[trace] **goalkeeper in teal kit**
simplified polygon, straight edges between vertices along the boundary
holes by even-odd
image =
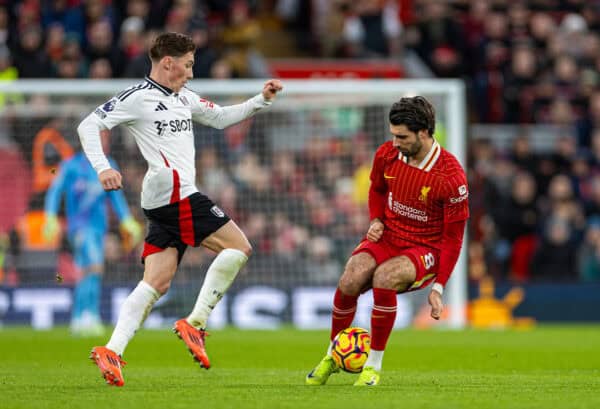
[[[128,233],[133,243],[137,244],[142,239],[142,228],[131,215],[122,191],[105,192],[96,173],[83,153],[80,152],[62,163],[57,176],[48,190],[45,199],[45,211],[46,219],[43,229],[44,236],[48,241],[57,236],[60,227],[57,216],[63,194],[65,198],[66,233],[72,248],[75,263],[82,271],[82,277],[76,285],[74,290],[72,307],[71,330],[74,335],[85,336],[99,335],[104,331],[100,317],[101,277],[103,272],[105,236],[108,231],[108,222],[107,201],[111,205],[120,222],[121,229]],[[116,165],[111,161],[112,167]]]

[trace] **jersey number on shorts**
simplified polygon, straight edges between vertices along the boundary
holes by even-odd
[[[428,253],[421,257],[426,270],[428,270],[435,265],[435,258],[432,253]]]

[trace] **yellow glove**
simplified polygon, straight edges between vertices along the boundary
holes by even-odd
[[[57,215],[45,214],[45,221],[42,227],[42,236],[46,242],[51,242],[55,240],[59,232],[60,226]]]
[[[143,238],[143,233],[142,226],[132,217],[128,217],[121,222],[120,226],[123,231],[129,236],[130,242],[128,246],[132,248],[136,246]]]

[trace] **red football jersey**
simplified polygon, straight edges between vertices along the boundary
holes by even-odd
[[[440,249],[443,227],[445,223],[467,220],[469,216],[467,179],[463,168],[455,157],[435,142],[431,150],[418,166],[409,165],[405,156],[388,141],[379,147],[375,155],[370,177],[373,189],[380,194],[385,194],[385,208],[380,216],[385,226],[383,238],[398,246],[422,245]]]

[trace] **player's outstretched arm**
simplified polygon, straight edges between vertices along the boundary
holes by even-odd
[[[277,79],[270,79],[265,82],[262,93],[263,96],[266,101],[272,101],[276,96],[278,92],[282,91],[283,85],[281,81]]]
[[[240,122],[252,116],[262,109],[271,105],[277,93],[284,89],[281,80],[271,79],[265,82],[262,92],[242,103],[228,106],[220,106],[204,99],[200,98],[192,98],[192,119],[197,122],[218,129],[222,129]]]

